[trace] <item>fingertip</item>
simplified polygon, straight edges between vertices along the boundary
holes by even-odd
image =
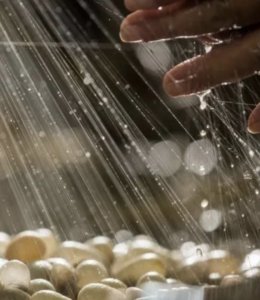
[[[181,64],[176,66],[166,74],[163,81],[163,85],[165,92],[169,95],[173,97],[175,97],[193,94],[197,92],[195,84],[196,80],[194,82],[194,76],[191,75],[191,73],[190,62],[185,62]]]
[[[248,131],[253,134],[257,134],[260,133],[260,103],[253,111],[249,117],[248,122]]]
[[[119,34],[122,41],[126,43],[138,43],[144,41],[143,36],[145,36],[145,32],[144,34],[143,31],[142,27],[132,24],[128,19],[130,18],[126,18],[122,23],[120,29],[120,34]]]
[[[125,0],[124,3],[125,3],[125,7],[130,11],[135,11],[136,9],[136,5],[135,7],[136,2],[135,4],[136,1],[130,0]]]

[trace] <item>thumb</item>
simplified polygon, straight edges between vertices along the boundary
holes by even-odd
[[[255,109],[254,109],[249,118],[248,123],[248,131],[253,134],[257,134],[260,133],[260,105],[259,103]]]

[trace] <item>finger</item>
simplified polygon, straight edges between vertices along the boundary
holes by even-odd
[[[229,31],[224,31],[219,33],[206,35],[202,36],[199,37],[199,40],[206,45],[213,46],[223,43],[231,43],[231,42],[240,38],[246,34],[243,30],[227,30]]]
[[[249,32],[258,28],[259,27],[258,23],[257,26],[253,25],[254,26],[247,26],[240,29],[231,30],[223,31],[218,33],[212,34],[209,36],[212,41],[215,40],[216,42],[216,44],[221,43],[229,43],[244,36],[249,33]]]
[[[146,9],[151,9],[156,8],[174,3],[174,2],[181,1],[179,0],[125,0],[125,6],[131,11],[141,10]]]
[[[198,5],[194,5],[195,1],[183,1],[164,7],[160,10],[148,10],[138,11],[132,14],[125,19],[121,26],[121,37],[125,42],[150,41],[180,37],[198,36],[221,31],[225,29],[241,26],[245,26],[258,23],[260,20],[260,0],[250,0],[250,6],[246,0],[227,0],[201,1]]]
[[[214,38],[213,35],[206,35],[204,36],[199,37],[199,40],[204,44],[207,46],[214,46],[223,42],[219,40]]]
[[[224,44],[216,47],[210,52],[203,56],[197,57],[191,60],[185,62],[177,66],[167,73],[164,79],[164,87],[166,92],[170,95],[176,97],[176,96],[193,94],[222,84],[223,83],[231,83],[250,76],[260,69],[260,28],[250,33],[244,37],[230,44]]]
[[[251,133],[255,134],[260,133],[260,103],[253,111],[250,116],[248,122],[248,131]]]

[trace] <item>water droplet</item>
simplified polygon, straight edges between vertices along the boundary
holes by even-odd
[[[206,208],[209,204],[209,201],[205,199],[203,201],[202,199],[201,206],[202,208]]]
[[[250,157],[254,157],[255,154],[253,150],[250,150],[249,153]]]
[[[200,136],[203,137],[207,135],[207,132],[204,130],[203,129],[200,133]]]
[[[42,138],[44,138],[46,135],[44,131],[40,131],[39,133],[39,137]]]
[[[84,85],[89,85],[93,83],[93,79],[89,73],[87,73],[86,72],[85,77],[83,80]]]

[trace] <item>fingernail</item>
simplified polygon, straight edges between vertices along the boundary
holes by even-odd
[[[184,95],[188,95],[194,93],[193,88],[193,80],[194,76],[187,76],[187,72],[185,68],[178,66],[164,77],[164,88],[167,94],[168,94],[173,97],[181,96]]]
[[[142,35],[143,30],[141,26],[131,24],[127,22],[123,22],[120,32],[120,37],[123,42],[140,42],[144,40],[143,37],[145,35]]]
[[[248,122],[248,131],[253,134],[257,134],[260,133],[260,105],[258,105],[253,111],[250,116]]]

